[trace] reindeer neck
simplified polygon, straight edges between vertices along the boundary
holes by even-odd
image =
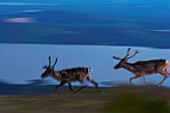
[[[51,71],[50,76],[53,76],[55,72],[56,71]]]
[[[124,68],[130,71],[131,72],[135,71],[134,70],[134,67],[132,63],[128,63],[126,62],[123,67]]]
[[[50,75],[51,77],[55,79],[60,81],[62,77],[61,76],[59,72],[60,71],[52,71]]]
[[[50,75],[51,77],[55,77],[55,75],[56,71],[53,70],[53,72],[52,70]]]

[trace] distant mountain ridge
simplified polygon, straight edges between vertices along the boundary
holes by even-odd
[[[13,84],[1,81],[0,82],[0,96],[3,95],[12,95],[10,96],[17,95],[49,95],[53,94],[54,88],[55,90],[56,85],[42,85],[41,82],[42,84],[41,80],[39,81],[35,82],[37,81],[30,82],[29,84]],[[58,93],[64,92],[65,91],[69,91],[71,92],[69,88],[69,86],[63,86],[58,89]],[[73,85],[74,89],[77,89],[81,87],[79,86],[74,86]],[[94,87],[88,87],[88,89],[94,89]]]
[[[107,16],[100,16],[85,14],[63,11],[41,11],[39,12],[25,13],[14,15],[8,15],[0,17],[1,22],[0,23],[0,43],[8,43],[41,44],[53,44],[86,45],[105,45],[128,46],[134,46],[162,48],[170,48],[170,43],[169,45],[170,40],[169,35],[170,37],[170,32],[157,32],[152,29],[170,29],[169,22],[160,20],[154,21],[156,20],[139,20],[127,18],[119,18]],[[34,23],[11,23],[5,22],[2,20],[10,18],[20,18],[29,17],[35,18],[36,22]]]
[[[86,13],[81,14],[83,13],[79,13],[64,11],[39,11],[37,12],[31,12],[18,14],[4,15],[0,17],[1,21],[6,18],[15,18],[28,17],[32,17],[36,19],[37,21],[37,23],[45,23],[62,24],[68,24],[85,23],[91,23],[100,24],[114,22],[112,19],[106,18],[100,16],[85,14]]]

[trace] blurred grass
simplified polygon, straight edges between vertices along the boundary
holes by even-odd
[[[72,93],[66,92],[61,93],[57,95],[42,95],[22,96],[6,96],[0,97],[0,113],[57,113],[92,113],[170,113],[170,89],[166,88],[159,88],[156,86],[149,85],[147,86],[137,86],[121,85],[113,88],[101,89],[97,90],[93,89],[87,89],[83,90],[80,94],[76,95],[73,96]]]
[[[167,100],[156,99],[148,98],[147,96],[131,94],[124,94],[120,95],[117,95],[115,100],[112,100],[108,105],[103,108],[103,112],[108,113],[114,113],[112,112],[117,113],[167,113],[168,111],[168,105],[166,101]]]

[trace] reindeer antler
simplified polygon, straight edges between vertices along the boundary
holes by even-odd
[[[121,60],[127,58],[129,55],[129,51],[130,53],[131,48],[128,48],[127,53],[127,54],[124,58],[120,58],[115,56],[111,57],[118,60]]]
[[[130,53],[131,48],[128,48],[127,53],[127,54],[123,59],[128,57],[129,55],[129,51]]]
[[[131,56],[126,58],[129,59],[133,57],[138,53],[140,52],[137,50],[136,50],[134,54]]]
[[[135,52],[132,56],[128,57],[129,55],[129,51],[130,53],[131,48],[128,48],[127,53],[127,54],[124,58],[120,58],[115,56],[111,57],[118,60],[127,59],[129,59],[133,57],[138,53],[140,52],[137,50]]]
[[[120,58],[115,56],[111,57],[118,60],[123,60]]]
[[[50,67],[53,68],[54,68],[58,60],[58,57],[57,57],[54,64],[52,64],[54,65]]]
[[[49,63],[48,67],[52,66],[51,65],[51,56],[49,56]]]

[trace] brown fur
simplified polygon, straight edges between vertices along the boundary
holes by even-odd
[[[139,52],[137,50],[132,56],[128,57],[129,55],[130,48],[129,47],[127,54],[124,58],[120,59],[120,58],[114,56],[113,58],[118,60],[122,60],[114,67],[115,69],[124,68],[129,71],[135,74],[135,76],[131,78],[130,79],[130,83],[132,83],[132,80],[142,76],[150,75],[154,74],[159,73],[164,76],[164,79],[160,82],[159,86],[161,86],[162,83],[168,78],[167,73],[168,75],[168,69],[169,63],[168,61],[163,59],[159,59],[144,61],[140,61],[133,63],[128,63],[127,61],[128,59],[133,57],[134,56]]]
[[[47,66],[43,67],[47,69],[46,70],[41,76],[42,79],[43,77],[43,79],[49,76],[50,76],[57,80],[58,81],[60,81],[60,84],[56,86],[54,93],[56,93],[58,88],[65,84],[66,83],[68,83],[69,87],[70,87],[71,91],[74,91],[71,84],[72,81],[78,81],[82,83],[83,83],[83,80],[86,79],[88,80],[96,86],[97,89],[98,85],[92,78],[91,75],[92,68],[80,67],[68,69],[64,69],[59,71],[54,71],[54,66],[56,65],[54,65],[51,67],[50,68],[51,57],[49,57],[49,64],[48,68]],[[55,63],[56,64],[57,62],[57,58]],[[82,89],[81,87],[80,89]]]

